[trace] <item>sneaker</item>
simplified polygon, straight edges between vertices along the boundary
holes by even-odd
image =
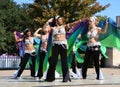
[[[38,82],[40,79],[39,77],[35,77]]]

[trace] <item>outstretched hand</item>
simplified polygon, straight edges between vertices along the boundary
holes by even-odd
[[[108,25],[108,18],[106,21],[106,25]]]

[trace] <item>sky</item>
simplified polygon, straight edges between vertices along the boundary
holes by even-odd
[[[109,3],[111,4],[110,7],[107,8],[107,9],[96,14],[97,15],[107,16],[111,18],[115,21],[116,21],[116,16],[120,16],[120,0],[98,0],[96,1],[100,3],[100,4],[104,6],[105,5]],[[19,4],[26,3],[33,3],[33,0],[13,0]]]

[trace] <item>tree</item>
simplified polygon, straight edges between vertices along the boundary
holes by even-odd
[[[63,17],[64,17],[66,23],[71,22],[78,19],[83,18],[89,17],[95,14],[96,13],[106,9],[108,7],[109,7],[110,4],[108,4],[104,6],[100,5],[97,1],[96,3],[96,0],[34,0],[34,3],[29,5],[30,8],[27,11],[28,16],[34,19],[34,21],[39,23],[38,26],[43,26],[48,19],[57,15],[59,15]]]
[[[3,28],[0,22],[0,54],[2,54],[1,50],[3,50],[3,48],[6,52],[7,49],[6,48],[7,44],[5,43],[6,39],[5,35],[6,37],[4,26]],[[1,39],[1,37],[2,37],[2,38]]]
[[[101,22],[105,20],[107,20],[107,18],[109,17],[105,16],[98,15],[96,16],[98,21]]]
[[[27,4],[19,5],[18,5],[14,2],[12,1],[14,0],[0,0],[0,52],[3,52],[1,53],[5,52],[12,53],[16,52],[17,49],[15,44],[16,44],[14,40],[13,31],[15,29],[19,31],[23,31],[26,27],[31,27],[32,25],[32,21],[31,19],[27,17],[26,12],[26,8],[27,10],[28,6]]]

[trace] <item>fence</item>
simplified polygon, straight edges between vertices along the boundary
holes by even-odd
[[[0,69],[15,69],[19,67],[20,59],[20,57],[16,56],[0,56]]]

